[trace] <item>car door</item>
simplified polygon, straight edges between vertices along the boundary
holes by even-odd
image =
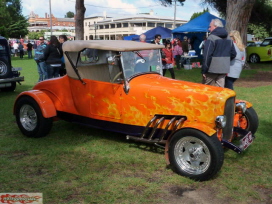
[[[89,81],[89,86],[91,90],[90,109],[91,117],[93,118],[112,121],[112,119],[117,119],[118,121],[121,117],[121,99],[123,91],[123,84],[109,82],[95,81]]]

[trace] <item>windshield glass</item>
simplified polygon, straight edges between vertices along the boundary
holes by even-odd
[[[162,67],[160,50],[143,50],[141,51],[140,51],[121,52],[121,59],[124,71],[124,75],[126,79],[128,79],[137,74],[145,73],[150,72],[156,72],[160,74],[162,74]]]
[[[267,39],[265,40],[264,40],[260,46],[263,46],[272,45],[272,40],[271,39]]]

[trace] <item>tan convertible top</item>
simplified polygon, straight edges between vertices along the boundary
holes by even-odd
[[[133,41],[117,40],[92,40],[88,41],[80,40],[76,40],[74,41],[66,41],[63,45],[63,51],[71,51],[73,52],[78,51],[76,52],[83,50],[84,48],[88,48],[104,50],[119,51],[130,51],[141,50],[156,49],[160,49],[165,47],[162,45],[158,45],[154,44],[137,42]]]

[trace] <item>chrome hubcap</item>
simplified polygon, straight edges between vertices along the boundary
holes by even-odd
[[[210,152],[208,148],[203,141],[197,138],[189,136],[181,138],[175,145],[174,153],[176,160],[178,164],[181,168],[184,171],[190,174],[196,175],[204,173],[209,167],[211,163],[211,157]]]
[[[37,115],[35,111],[32,106],[26,104],[22,106],[20,110],[20,121],[23,127],[28,131],[33,131],[37,125]]]

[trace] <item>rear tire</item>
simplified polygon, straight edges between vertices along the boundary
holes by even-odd
[[[35,138],[42,137],[46,136],[49,132],[51,130],[53,121],[52,118],[44,118],[43,116],[40,108],[36,101],[32,98],[28,96],[22,96],[22,97],[18,99],[16,103],[15,108],[16,121],[19,128],[23,134],[29,137],[33,137]]]
[[[252,54],[251,56],[250,54],[249,61],[252,63],[256,63],[260,62],[260,57],[256,54]]]
[[[223,164],[224,158],[224,154],[222,146],[216,135],[209,136],[204,133],[194,129],[186,129],[178,132],[172,137],[169,146],[169,156],[170,164],[173,170],[179,174],[197,181],[203,181],[208,180],[214,176],[221,168]]]

